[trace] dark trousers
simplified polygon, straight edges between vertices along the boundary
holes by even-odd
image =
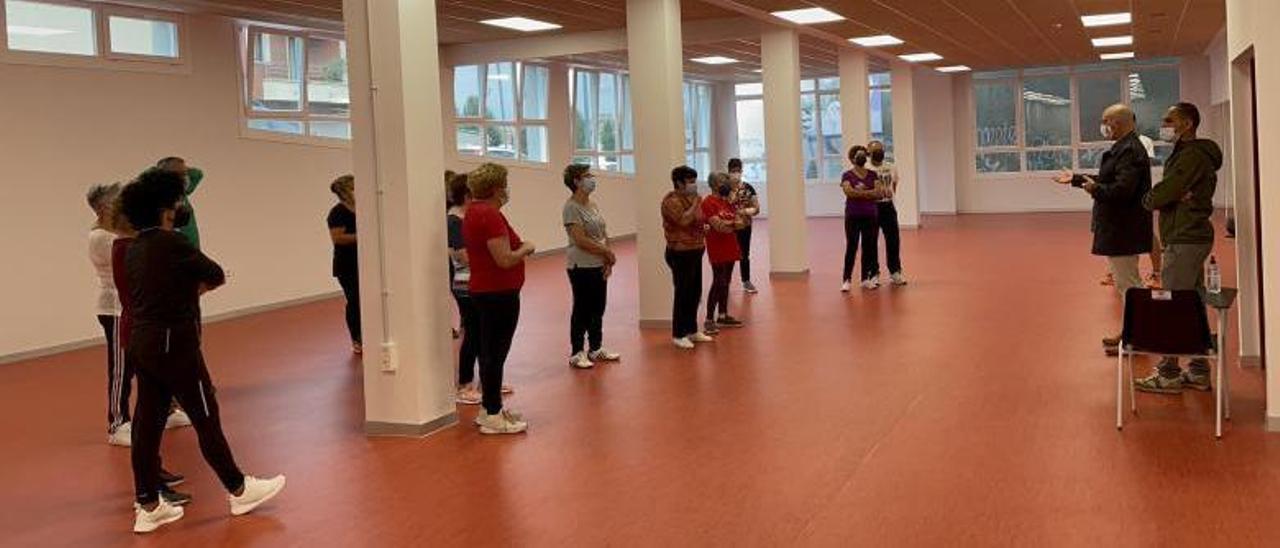
[[[356,343],[362,343],[362,336],[360,312],[359,281],[357,273],[338,275],[337,277],[346,299],[345,318],[352,341]]]
[[[843,266],[843,281],[851,281],[854,261],[860,241],[863,249],[862,256],[861,281],[874,277],[878,271],[878,223],[875,217],[850,216],[846,214],[845,221],[846,248]]]
[[[717,308],[720,315],[728,315],[727,309],[729,288],[734,262],[723,263],[711,265],[713,276],[707,299],[706,316],[708,321],[713,321],[716,317]]]
[[[672,320],[673,337],[679,339],[698,333],[697,313],[701,298],[702,278],[702,257],[705,249],[679,251],[667,249],[664,257],[671,271],[674,289]]]
[[[458,362],[459,371],[458,382],[460,386],[472,383],[475,378],[475,370],[478,359],[480,330],[479,316],[473,300],[466,290],[453,290],[453,295],[460,315],[462,330]]]
[[[747,283],[751,281],[751,271],[750,254],[752,234],[752,226],[749,225],[737,231],[736,234],[741,254],[740,262],[740,278],[742,282]]]
[[[160,476],[160,446],[171,404],[175,398],[191,419],[204,459],[216,473],[228,492],[235,492],[243,486],[244,476],[237,466],[222,430],[215,392],[201,352],[199,324],[191,324],[171,327],[139,326],[134,328],[129,341],[127,358],[133,362],[138,384],[138,395],[132,432],[132,462],[137,502],[144,505],[156,502],[163,485]]]
[[[879,231],[884,235],[886,261],[890,274],[900,273],[902,269],[900,253],[900,231],[896,207],[892,201],[877,203],[878,213],[877,219]],[[878,267],[875,274],[879,274]]]
[[[108,416],[109,432],[114,432],[117,428],[131,420],[129,406],[133,376],[131,365],[124,357],[123,345],[119,335],[119,318],[111,315],[98,315],[98,320],[103,329],[106,340],[107,356],[108,402]]]
[[[473,293],[471,297],[478,313],[479,335],[478,354],[482,394],[482,404],[486,412],[492,415],[500,412],[503,407],[501,394],[505,365],[518,323],[520,312],[520,297],[518,291],[493,293]]]
[[[603,317],[607,303],[607,280],[604,275],[604,267],[586,268],[575,268],[567,270],[572,292],[573,302],[570,323],[570,331],[571,353],[575,355],[583,351],[585,338],[591,351],[601,350],[602,344],[602,331]]]

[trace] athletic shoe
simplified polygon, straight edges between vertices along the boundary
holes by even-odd
[[[750,294],[754,294],[758,293],[758,289],[754,286],[752,282],[748,281],[743,281],[743,286],[745,293]]]
[[[515,434],[527,431],[528,424],[508,410],[504,410],[492,415],[483,410],[477,418],[480,433],[489,435],[508,434]]]
[[[185,482],[185,477],[180,474],[170,472],[162,468],[159,473],[161,481],[168,487],[177,487]]]
[[[708,335],[713,335],[718,334],[720,330],[717,324],[714,320],[706,320],[704,323],[704,333]]]
[[[357,342],[352,342],[352,353],[356,355],[362,355],[362,344]]]
[[[870,278],[860,283],[862,289],[867,290],[877,290],[880,286],[878,279]]]
[[[125,422],[119,426],[112,432],[108,436],[108,444],[123,447],[131,447],[131,422]]]
[[[689,337],[684,337],[680,338],[673,338],[673,344],[678,348],[687,350],[696,348],[694,344]]]
[[[841,292],[846,293],[847,293],[851,291],[851,282],[848,280],[846,280],[842,282],[841,288]]]
[[[1182,372],[1181,379],[1183,387],[1199,391],[1213,391],[1212,382],[1209,374],[1189,371]]]
[[[161,490],[159,494],[160,498],[164,500],[171,505],[181,507],[190,503],[192,499],[192,496],[188,494],[178,492],[166,487]]]
[[[588,369],[592,368],[596,365],[587,357],[587,353],[584,351],[573,355],[569,359],[570,366],[577,369]]]
[[[714,342],[714,338],[708,334],[703,332],[699,332],[688,336],[688,340],[694,343],[707,343]]]
[[[265,480],[246,475],[240,496],[228,495],[231,514],[237,516],[247,514],[262,504],[273,498],[280,493],[285,486],[286,480],[285,476],[279,475]]]
[[[601,348],[591,352],[588,356],[589,359],[598,362],[616,362],[621,360],[621,354]]]
[[[467,385],[458,389],[456,395],[455,400],[458,404],[469,405],[477,405],[481,403],[482,399],[482,395],[479,390],[472,385]]]
[[[716,321],[717,325],[729,328],[739,328],[744,326],[743,322],[729,315],[720,316]]]
[[[186,412],[180,409],[174,409],[167,418],[165,429],[172,429],[190,426],[192,425],[190,418]]]
[[[1102,344],[1104,348],[1114,348],[1119,346],[1122,338],[1118,335],[1113,337],[1104,337],[1102,340]]]
[[[893,286],[904,286],[908,284],[908,280],[902,272],[891,273],[890,279]]]
[[[1150,393],[1169,394],[1176,395],[1181,393],[1183,389],[1183,381],[1181,377],[1165,377],[1158,373],[1155,373],[1148,377],[1140,379],[1134,381],[1134,386],[1136,390]]]
[[[504,395],[510,395],[514,393],[514,388],[508,385],[503,384],[500,389],[500,393]]]
[[[150,511],[145,510],[141,505],[135,504],[135,521],[132,532],[139,533],[149,533],[166,524],[174,522],[182,518],[184,514],[183,508],[171,505],[162,498],[158,502],[156,508]]]

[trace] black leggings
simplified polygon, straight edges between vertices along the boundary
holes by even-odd
[[[677,339],[683,338],[698,332],[697,313],[701,298],[702,278],[702,258],[704,250],[700,249],[680,251],[667,249],[664,257],[671,271],[674,287],[672,321],[673,337]]]
[[[878,271],[878,236],[877,219],[873,217],[850,216],[846,215],[845,220],[846,249],[844,257],[842,281],[851,281],[854,261],[858,250],[859,239],[863,248],[861,267],[861,280],[866,280],[874,277]]]
[[[586,268],[575,268],[567,270],[573,297],[573,303],[570,322],[570,332],[571,352],[574,356],[584,350],[584,336],[589,346],[589,350],[593,352],[601,349],[603,316],[607,306],[607,280],[604,275],[604,267]]]
[[[736,232],[741,255],[740,262],[740,278],[742,282],[747,283],[751,282],[751,271],[750,254],[752,234],[752,225],[748,225]]]
[[[501,394],[505,365],[519,320],[520,310],[520,297],[518,291],[495,293],[473,293],[471,297],[478,313],[479,335],[478,353],[482,394],[482,404],[486,412],[491,415],[499,413],[503,407]]]
[[[358,273],[351,273],[337,276],[339,282],[346,298],[345,319],[352,341],[357,344],[362,342],[362,334],[360,312],[359,281]]]
[[[728,315],[727,309],[730,279],[731,281],[734,261],[711,265],[713,277],[707,298],[706,317],[708,321],[715,321],[717,308],[721,316]]]
[[[478,360],[480,329],[479,316],[474,302],[466,290],[453,290],[453,295],[459,311],[462,329],[458,363],[459,371],[458,380],[459,386],[473,383],[475,376],[475,368]]]
[[[147,505],[155,502],[164,486],[160,478],[160,446],[172,400],[176,399],[191,419],[204,459],[217,474],[225,489],[232,494],[243,486],[244,476],[236,464],[221,427],[218,402],[201,350],[199,324],[193,324],[172,327],[135,327],[130,337],[128,359],[133,362],[138,384],[138,395],[132,432],[132,462],[137,503]]]
[[[124,357],[123,345],[118,332],[120,324],[118,317],[109,315],[98,315],[98,320],[103,329],[106,340],[107,354],[108,398],[108,432],[114,432],[117,428],[131,420],[129,406],[133,373],[129,363]]]
[[[900,231],[896,207],[892,201],[877,203],[878,211],[877,222],[879,230],[884,234],[886,260],[890,275],[902,272],[900,253]],[[878,266],[876,274],[879,274]]]

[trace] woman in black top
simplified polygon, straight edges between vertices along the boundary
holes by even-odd
[[[354,180],[353,175],[344,175],[333,181],[329,189],[341,200],[328,212],[327,223],[334,248],[332,267],[332,275],[338,279],[346,298],[346,321],[352,341],[352,347],[355,354],[362,354],[362,342],[359,297],[359,284],[357,242],[357,229],[355,209]]]

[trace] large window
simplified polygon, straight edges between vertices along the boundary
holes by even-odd
[[[747,83],[735,85],[738,143],[738,154],[743,163],[743,179],[754,183],[763,183],[767,181],[765,146],[763,87],[761,83]]]
[[[349,115],[350,101],[345,41],[333,35],[262,28],[247,26],[242,29],[243,60],[245,67],[245,127],[251,131],[291,135],[295,137],[349,140],[351,131]]]
[[[821,78],[801,80],[801,110],[802,144],[804,155],[804,171],[806,180],[838,181],[843,170],[842,153],[841,115],[839,97],[839,78]]]
[[[54,62],[58,59],[79,59],[81,63],[97,61],[104,65],[114,62],[157,62],[167,64],[180,64],[184,59],[180,45],[182,22],[180,15],[168,12],[127,7],[104,3],[91,3],[68,0],[49,1],[27,0],[3,0],[4,27],[1,53],[41,58]]]
[[[573,123],[574,163],[587,164],[601,170],[633,174],[635,170],[634,155],[634,143],[629,76],[624,73],[597,70],[575,69],[571,72],[571,94],[574,114]]]
[[[978,173],[1049,172],[1065,169],[1097,169],[1102,154],[1112,146],[1099,132],[1101,113],[1110,105],[1120,103],[1131,105],[1137,115],[1139,133],[1156,140],[1164,110],[1179,100],[1179,69],[1176,60],[1156,60],[1132,65],[1106,64],[975,73],[972,78],[976,126],[975,166]],[[1158,144],[1153,164],[1158,165],[1171,151],[1171,143]]]
[[[891,74],[885,71],[876,71],[869,74],[869,134],[872,140],[881,141],[884,145],[886,155],[891,161],[894,156],[892,114]]]
[[[703,83],[685,82],[683,87],[686,163],[695,169],[704,180],[713,168],[711,161],[712,126],[711,121],[712,111],[711,86]]]
[[[496,62],[483,65],[463,65],[454,68],[454,105],[456,124],[457,149],[459,153],[499,159],[544,163],[548,161],[548,132],[547,128],[549,71],[546,67],[515,62]]]

